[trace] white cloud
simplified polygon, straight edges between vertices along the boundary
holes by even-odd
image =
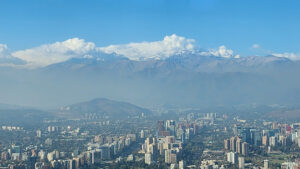
[[[13,55],[13,56],[23,60],[26,61],[29,66],[34,66],[32,67],[41,66],[45,66],[56,63],[62,62],[75,57],[80,57],[87,54],[92,51],[95,50],[95,44],[91,42],[85,42],[85,40],[76,38],[72,38],[62,42],[57,42],[52,44],[48,44],[33,48],[24,50],[17,51],[11,54]]]
[[[3,57],[1,58],[5,57],[8,57],[10,54],[9,50],[6,44],[0,44],[0,58]]]
[[[252,47],[253,49],[257,49],[260,48],[260,45],[258,44],[253,44]]]
[[[217,49],[212,49],[205,51],[201,52],[197,51],[195,45],[195,40],[187,38],[174,34],[170,36],[165,36],[163,40],[160,41],[148,42],[133,43],[117,45],[112,45],[105,47],[96,47],[94,43],[90,42],[86,42],[84,39],[74,38],[61,42],[56,42],[51,44],[47,44],[32,48],[23,50],[16,51],[12,53],[8,51],[7,45],[0,44],[0,57],[5,55],[15,59],[20,59],[26,62],[26,67],[41,67],[56,63],[63,62],[71,58],[79,57],[88,58],[92,58],[96,55],[103,53],[109,54],[114,53],[124,56],[132,60],[162,59],[164,59],[174,55],[186,52],[199,52],[198,54],[208,56],[214,56],[228,58],[238,58],[240,55],[234,55],[234,53],[231,49],[227,49],[225,46],[221,46]]]
[[[227,47],[223,45],[221,46],[217,49],[211,49],[207,51],[202,52],[200,53],[201,55],[210,56],[212,55],[217,57],[230,58],[238,58],[241,56],[239,55],[234,55],[234,54],[233,50],[225,48]]]
[[[194,44],[195,40],[193,39],[188,39],[184,37],[178,36],[174,34],[170,36],[165,36],[163,40],[162,41],[146,42],[136,43],[132,43],[121,45],[111,45],[106,47],[102,47],[98,49],[101,51],[110,54],[110,53],[114,53],[125,56],[132,60],[136,60],[157,59],[163,59],[173,55],[176,54],[186,51],[194,51]]]
[[[12,56],[10,50],[6,44],[0,44],[0,66],[4,66],[17,67],[22,67],[20,66],[24,64],[24,61],[19,59]]]
[[[291,60],[300,60],[300,55],[299,54],[291,53],[273,53],[272,55],[277,57],[281,57],[290,59]]]

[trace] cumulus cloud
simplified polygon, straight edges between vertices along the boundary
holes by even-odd
[[[290,59],[291,60],[300,60],[300,55],[299,54],[291,53],[273,53],[272,55],[277,57],[281,57]]]
[[[110,54],[114,53],[120,55],[122,55],[132,60],[162,59],[168,58],[170,56],[187,52],[197,53],[201,55],[222,57],[227,58],[238,58],[240,55],[234,55],[234,53],[231,49],[227,49],[225,46],[221,46],[217,49],[212,49],[205,51],[200,51],[196,50],[195,43],[195,39],[190,39],[174,34],[173,35],[164,37],[163,40],[151,42],[147,42],[133,43],[117,45],[112,45],[104,47],[96,47],[94,43],[90,42],[86,42],[84,39],[74,38],[61,42],[56,42],[51,44],[47,44],[32,48],[23,50],[16,51],[11,53],[8,50],[7,45],[0,44],[0,57],[6,56],[10,56],[10,58],[18,59],[18,62],[23,64],[26,62],[25,66],[30,67],[42,67],[53,64],[63,62],[71,58],[81,57],[84,58],[91,58],[99,56],[99,54],[103,53]],[[18,63],[15,60],[14,63]]]
[[[257,49],[260,48],[260,45],[258,44],[253,44],[252,47],[253,49]]]
[[[185,51],[194,51],[194,46],[195,40],[193,39],[188,39],[184,37],[178,36],[174,34],[170,36],[165,36],[163,40],[162,41],[146,42],[136,43],[132,43],[121,45],[111,45],[106,47],[102,47],[98,49],[101,51],[110,54],[110,53],[114,53],[125,56],[132,60],[136,60],[157,59],[162,59],[166,58],[175,54],[178,54]]]
[[[201,52],[201,55],[210,56],[212,55],[213,56],[227,58],[238,58],[241,56],[239,55],[234,55],[234,54],[233,50],[225,48],[227,47],[223,45],[221,46],[217,49],[211,49],[207,51]]]
[[[17,51],[11,54],[15,57],[23,60],[27,62],[28,65],[33,66],[45,66],[56,63],[62,62],[75,57],[80,57],[87,54],[92,51],[95,50],[95,44],[91,42],[85,42],[85,40],[77,38],[73,38],[62,42],[57,42],[52,44],[48,44],[33,48],[24,50]]]

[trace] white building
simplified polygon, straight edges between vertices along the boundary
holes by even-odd
[[[237,158],[238,160],[237,156],[238,157],[236,152],[228,152],[227,155],[227,161],[231,163],[236,164],[237,162]]]
[[[244,169],[245,167],[244,157],[239,157],[238,159],[239,165],[239,169]]]
[[[264,160],[264,169],[269,169],[269,161],[268,160]]]
[[[38,135],[36,136],[40,138],[42,135],[42,134],[41,130],[37,130],[36,133]]]
[[[51,152],[47,154],[47,158],[49,162],[53,161],[54,159],[54,154],[55,153]]]
[[[186,167],[185,161],[181,160],[180,162],[179,160],[179,169],[185,169]]]
[[[145,138],[145,135],[144,130],[141,130],[140,134],[140,138]]]
[[[152,158],[152,154],[150,153],[145,153],[145,164],[151,165],[153,163]]]
[[[269,139],[269,145],[274,147],[275,146],[277,145],[277,138],[275,136],[271,136]]]

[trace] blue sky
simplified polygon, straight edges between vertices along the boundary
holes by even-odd
[[[197,45],[203,48],[215,48],[221,45],[225,45],[237,53],[244,55],[264,55],[268,53],[275,52],[279,53],[286,52],[292,52],[299,53],[300,39],[300,12],[299,8],[300,4],[300,0],[186,0],[92,0],[88,1],[66,0],[2,0],[0,3],[0,43],[7,44],[11,50],[20,50],[77,37],[94,43],[98,46],[106,46],[112,44],[125,44],[130,42],[153,41],[161,40],[167,35],[177,34],[177,35],[196,40]],[[261,47],[258,49],[252,49],[252,44],[257,44]]]

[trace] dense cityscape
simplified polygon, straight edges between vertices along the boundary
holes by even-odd
[[[29,128],[21,126],[2,126],[0,133],[1,137],[1,168],[18,169],[32,168],[37,169],[49,169],[112,168],[170,168],[174,169],[199,168],[203,169],[242,168],[259,168],[266,169],[270,168],[297,169],[300,163],[300,137],[297,133],[300,129],[300,123],[285,123],[276,121],[258,120],[246,120],[220,113],[197,113],[191,112],[182,114],[175,118],[162,120],[160,116],[146,116],[142,111],[139,116],[119,120],[103,119],[62,120],[44,121],[42,126]]]
[[[0,0],[0,169],[300,169],[300,0],[92,0]]]

